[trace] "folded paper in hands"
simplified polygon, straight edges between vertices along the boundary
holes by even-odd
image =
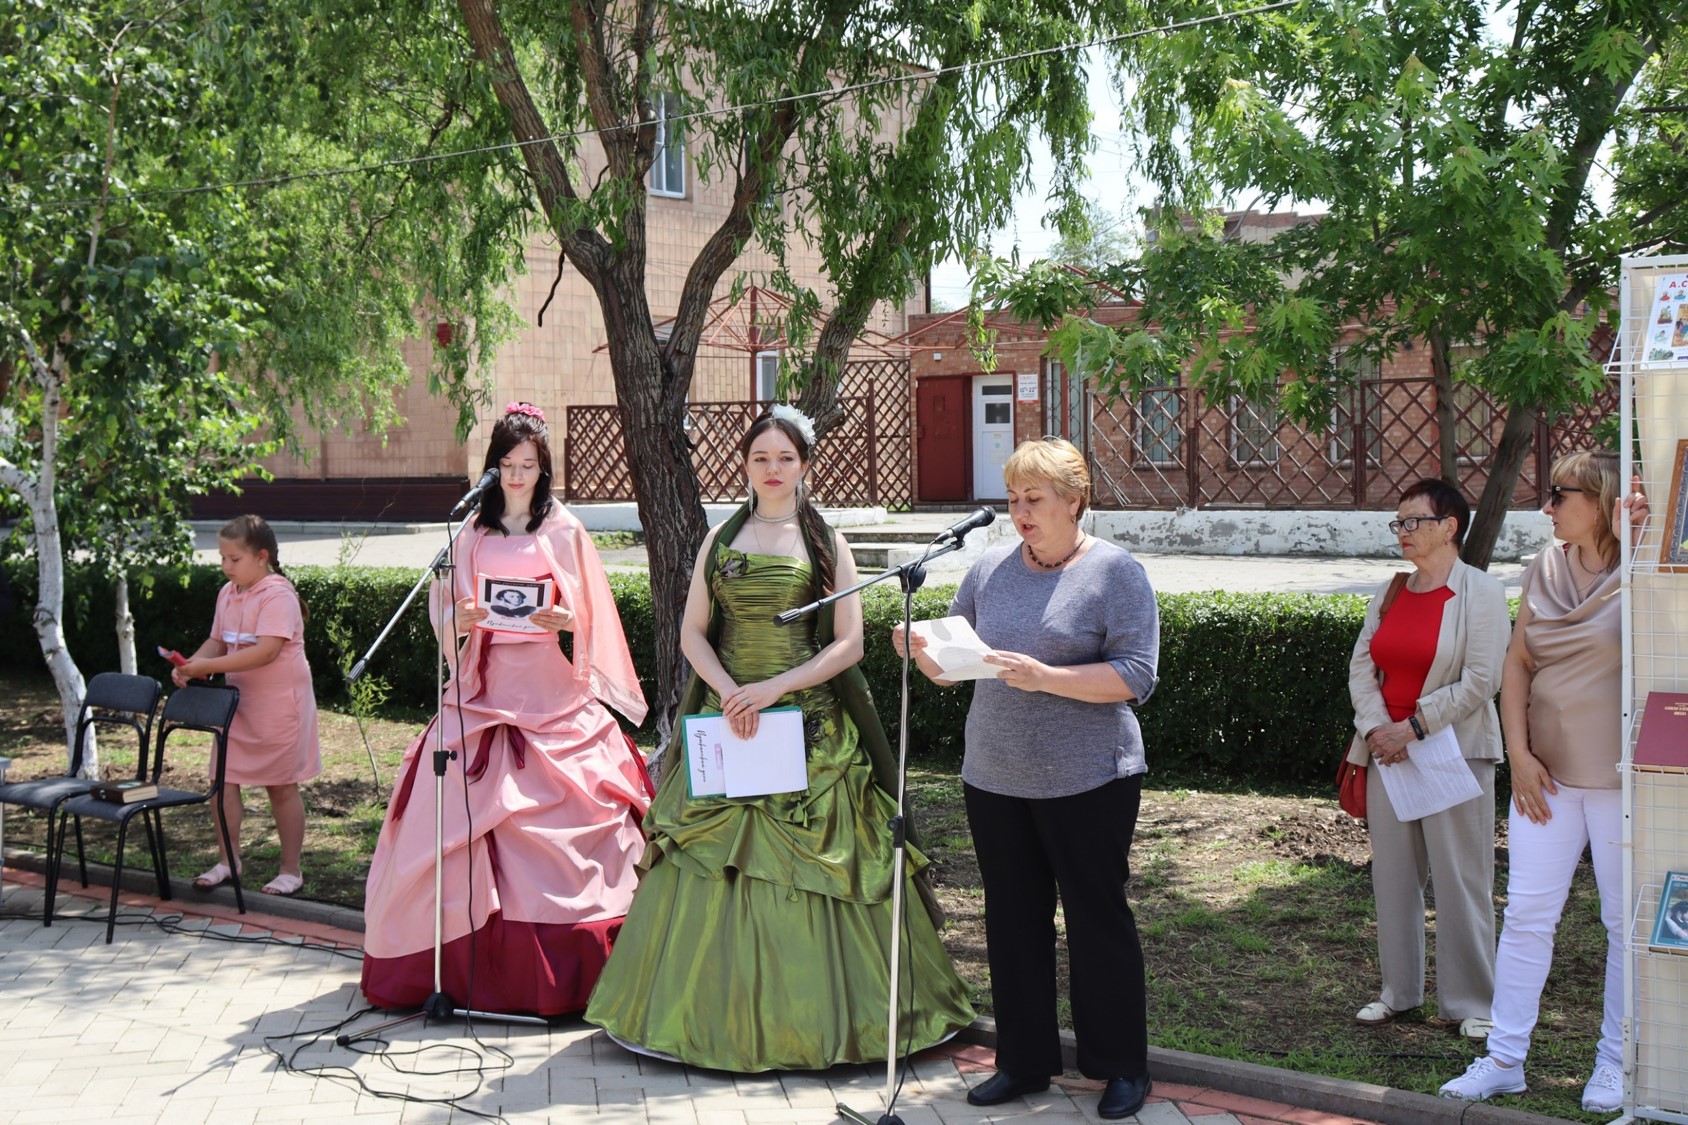
[[[1003,671],[1001,666],[985,663],[984,657],[994,652],[979,637],[965,618],[957,616],[912,623],[911,631],[927,641],[926,655],[938,664],[943,679],[951,682],[1000,677]]]

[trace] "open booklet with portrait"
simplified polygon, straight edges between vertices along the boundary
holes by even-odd
[[[490,631],[523,634],[542,634],[548,631],[530,619],[533,614],[553,605],[555,582],[549,578],[514,578],[477,574],[477,602],[489,615],[476,626]]]

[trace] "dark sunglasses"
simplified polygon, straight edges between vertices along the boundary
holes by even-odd
[[[1548,503],[1555,507],[1559,506],[1563,501],[1566,495],[1572,493],[1586,493],[1586,489],[1555,484],[1550,486]]]

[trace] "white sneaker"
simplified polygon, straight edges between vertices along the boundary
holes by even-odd
[[[1624,1101],[1624,1086],[1622,1072],[1616,1067],[1609,1064],[1598,1064],[1583,1090],[1582,1106],[1585,1111],[1596,1113],[1612,1112],[1621,1109]]]
[[[1438,1092],[1444,1097],[1472,1100],[1484,1100],[1496,1094],[1525,1092],[1526,1086],[1522,1065],[1502,1067],[1488,1056],[1476,1058],[1463,1075],[1444,1084]]]

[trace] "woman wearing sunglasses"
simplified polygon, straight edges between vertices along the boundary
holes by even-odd
[[[1355,1013],[1358,1022],[1379,1026],[1424,1003],[1426,950],[1425,885],[1434,880],[1438,1015],[1472,1039],[1487,1035],[1494,981],[1494,772],[1502,753],[1499,722],[1494,704],[1508,639],[1509,615],[1502,583],[1458,558],[1471,513],[1460,492],[1440,480],[1427,478],[1409,487],[1400,498],[1397,519],[1389,523],[1412,573],[1397,576],[1374,596],[1351,657],[1349,686],[1357,728],[1347,760],[1367,768],[1367,824],[1373,851],[1372,868],[1382,986],[1380,997]],[[1450,727],[1480,794],[1442,811],[1407,821],[1397,816],[1381,774],[1408,760],[1425,737]]]
[[[1619,458],[1614,452],[1579,452],[1556,463],[1546,513],[1552,520],[1557,544],[1543,550],[1525,572],[1518,620],[1504,664],[1501,707],[1511,778],[1507,904],[1497,957],[1494,1020],[1486,1057],[1476,1059],[1463,1075],[1441,1086],[1443,1096],[1474,1099],[1526,1090],[1523,1066],[1552,958],[1554,935],[1583,848],[1589,846],[1608,938],[1603,1019],[1593,1072],[1584,1089],[1582,1107],[1589,1112],[1615,1112],[1623,1103],[1622,1052],[1623,926],[1620,762],[1621,624],[1618,527],[1625,507],[1635,530],[1649,510],[1637,477],[1628,496],[1619,499]]]

